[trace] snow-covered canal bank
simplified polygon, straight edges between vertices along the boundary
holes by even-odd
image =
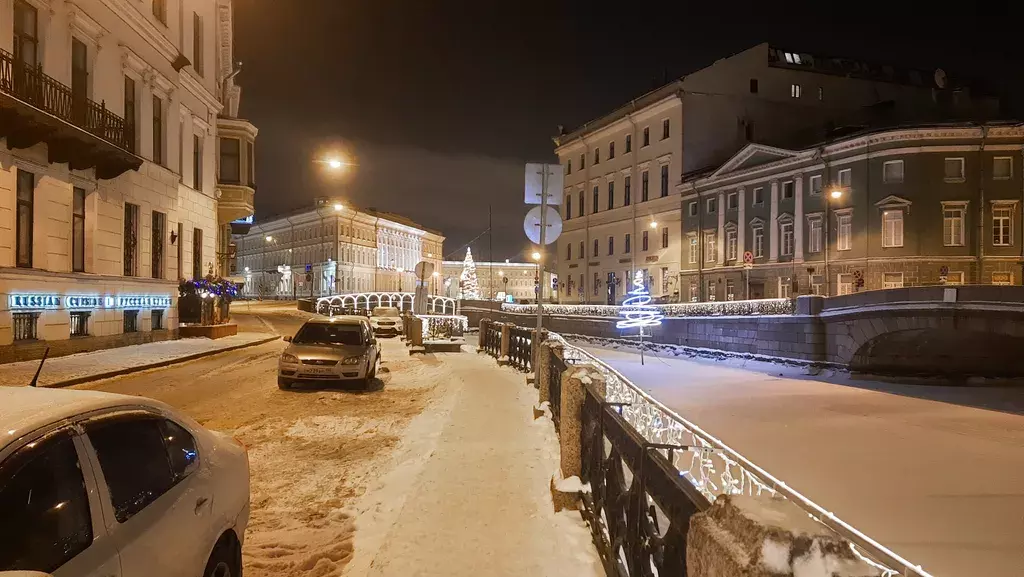
[[[970,390],[864,382],[861,387],[832,384],[801,375],[799,370],[758,362],[742,368],[735,363],[648,355],[645,367],[635,352],[586,347],[672,409],[714,435],[814,501],[938,577],[961,576],[1018,577],[1024,566],[1024,415],[962,406],[967,404],[1002,407],[1012,410],[1021,406],[1024,389],[977,388]]]

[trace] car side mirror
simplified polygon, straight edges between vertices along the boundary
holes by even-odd
[[[284,336],[283,338],[284,342],[292,342],[293,338],[292,336]]]

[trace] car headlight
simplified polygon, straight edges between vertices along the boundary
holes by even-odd
[[[343,365],[353,365],[360,364],[365,358],[365,356],[360,356],[352,357],[348,357],[344,359],[341,363]]]
[[[281,363],[290,364],[295,364],[299,363],[299,359],[294,355],[286,353],[283,353],[280,359]]]

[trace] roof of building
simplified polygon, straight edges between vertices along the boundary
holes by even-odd
[[[443,233],[435,229],[427,228],[404,216],[389,212],[376,209],[375,207],[358,209],[357,213],[364,214],[373,218],[379,218],[391,221],[406,226],[412,227],[434,235],[444,237]],[[292,217],[314,213],[317,211],[317,207],[306,207],[269,216],[260,220],[263,224],[286,219]],[[261,222],[255,222],[251,225],[257,228],[261,226]]]

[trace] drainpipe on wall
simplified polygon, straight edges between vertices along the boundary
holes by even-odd
[[[985,143],[988,132],[988,127],[983,125],[981,128],[981,140],[979,148],[979,203],[977,233],[977,237],[978,253],[976,259],[976,265],[975,278],[976,284],[982,284],[983,274],[982,269],[983,265],[984,249],[985,198],[984,185],[985,178],[984,161],[983,155],[985,147]]]

